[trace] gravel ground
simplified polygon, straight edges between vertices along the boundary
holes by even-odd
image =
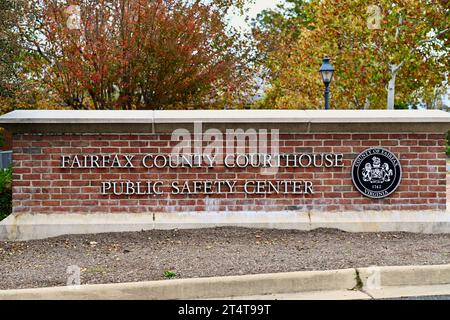
[[[164,271],[173,271],[178,278],[218,276],[308,270],[338,269],[352,267],[364,267],[372,265],[411,265],[444,264],[450,263],[450,234],[434,235],[403,233],[348,233],[336,230],[320,229],[308,232],[291,230],[252,229],[228,227],[220,228],[190,230],[154,231],[89,235],[62,236],[50,239],[21,242],[0,242],[0,289],[56,286],[65,285],[67,280],[66,268],[72,264],[81,267],[81,283],[85,284],[156,280],[164,279]]]

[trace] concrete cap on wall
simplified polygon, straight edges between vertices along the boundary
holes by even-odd
[[[13,132],[36,133],[41,132],[70,133],[74,132],[85,133],[121,133],[126,132],[133,133],[148,132],[152,133],[169,132],[179,127],[191,127],[195,123],[202,123],[205,128],[216,127],[220,129],[224,127],[261,128],[278,128],[285,132],[424,132],[444,132],[450,129],[450,113],[438,110],[164,110],[17,110],[0,116],[0,125]]]

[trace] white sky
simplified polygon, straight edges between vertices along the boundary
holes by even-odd
[[[256,17],[258,13],[265,9],[275,8],[278,3],[284,2],[284,0],[254,0],[254,3],[247,5],[248,11],[242,17],[238,12],[231,14],[229,18],[230,20],[230,24],[236,28],[239,28],[243,30],[249,30],[249,26],[244,19],[248,18],[248,23],[252,19]]]

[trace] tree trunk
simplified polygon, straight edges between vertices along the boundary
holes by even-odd
[[[364,110],[368,110],[370,106],[370,101],[368,97],[366,97],[364,106]]]
[[[392,110],[394,109],[395,95],[395,90],[396,70],[396,66],[391,66],[390,77],[389,84],[388,82],[387,104],[387,108],[388,110]]]

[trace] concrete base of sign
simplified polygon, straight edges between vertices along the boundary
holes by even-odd
[[[182,229],[205,228],[224,226],[232,226],[258,228],[270,228],[308,230],[320,228],[334,228],[349,232],[404,232],[427,233],[450,233],[450,211],[375,211],[353,212],[287,212],[229,212],[161,213],[139,214],[126,213],[110,214],[99,213],[95,214],[60,213],[50,214],[28,214],[12,215],[0,222],[0,240],[24,240],[39,239],[68,234],[86,234],[112,232],[122,232],[158,229]]]

